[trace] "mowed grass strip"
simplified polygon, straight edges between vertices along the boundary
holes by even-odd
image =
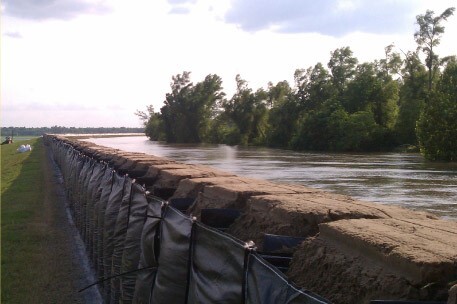
[[[53,224],[55,213],[52,209],[51,201],[55,203],[55,199],[49,197],[49,181],[46,182],[44,170],[50,170],[46,165],[45,152],[41,137],[28,141],[23,141],[1,146],[1,292],[1,303],[67,303],[73,296],[74,291],[71,281],[67,277],[71,268],[71,253],[67,252],[63,241],[64,237]],[[28,144],[32,145],[32,151],[19,154],[16,150],[21,144]]]

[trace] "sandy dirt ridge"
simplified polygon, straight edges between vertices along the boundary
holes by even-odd
[[[420,300],[440,300],[455,304],[456,288],[449,296],[449,291],[457,280],[457,222],[442,220],[431,214],[408,210],[403,208],[359,201],[349,197],[330,193],[297,185],[288,185],[241,177],[204,166],[182,164],[169,159],[138,153],[132,153],[99,146],[92,143],[57,136],[58,139],[70,144],[86,155],[108,162],[117,170],[135,178],[154,194],[163,198],[193,198],[196,202],[186,211],[199,219],[202,208],[229,208],[241,210],[242,214],[229,229],[229,233],[244,241],[253,240],[261,251],[264,233],[302,237],[306,237],[305,241],[296,249],[287,275],[295,283],[336,303],[366,303],[374,299]]]

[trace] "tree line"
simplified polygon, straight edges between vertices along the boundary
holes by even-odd
[[[414,35],[417,46],[415,51],[397,52],[392,44],[386,47],[384,57],[374,61],[360,63],[348,46],[331,51],[327,64],[318,63],[306,69],[297,69],[294,74],[294,84],[284,81],[274,84],[270,82],[267,88],[253,90],[240,75],[236,75],[236,92],[229,99],[223,91],[221,76],[211,74],[195,84],[191,80],[189,71],[171,77],[171,92],[166,94],[164,104],[157,113],[152,105],[136,113],[145,123],[145,133],[152,140],[164,140],[171,143],[222,143],[232,145],[257,145],[300,150],[329,151],[388,151],[400,146],[417,146],[428,159],[457,161],[457,62],[455,56],[439,57],[435,50],[444,32],[443,22],[453,15],[455,8],[449,8],[437,16],[430,10],[416,18],[419,28]]]
[[[0,132],[1,136],[40,136],[47,133],[50,134],[95,134],[130,133],[144,133],[145,128],[116,127],[97,127],[85,128],[73,127],[53,126],[51,127],[38,127],[34,128],[24,127],[1,127]]]

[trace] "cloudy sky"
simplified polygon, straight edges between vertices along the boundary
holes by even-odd
[[[385,46],[394,43],[397,51],[414,50],[415,16],[431,9],[437,14],[452,6],[457,6],[456,0],[202,0],[39,0],[2,0],[1,7],[1,125],[35,127],[56,125],[82,127],[140,126],[139,119],[132,113],[152,103],[158,111],[168,90],[172,75],[191,70],[194,83],[200,81],[208,74],[218,74],[224,80],[224,90],[230,96],[235,88],[235,75],[240,74],[254,90],[266,86],[269,81],[276,82],[286,80],[292,82],[295,69],[308,67],[320,62],[327,64],[331,50],[349,45],[360,62],[382,58]],[[437,51],[441,56],[457,53],[457,15],[445,22],[446,32]]]

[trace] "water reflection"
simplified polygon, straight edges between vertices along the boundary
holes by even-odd
[[[234,147],[223,145],[194,145],[170,144],[151,142],[145,136],[137,137],[97,138],[89,140],[97,144],[134,152],[141,152],[164,157],[187,163],[208,165],[243,176],[265,179],[278,182],[295,183],[348,195],[361,199],[386,204],[398,204],[412,209],[428,211],[449,219],[457,220],[457,163],[437,163],[427,162],[418,154],[379,153],[373,154],[303,153],[285,150],[251,147]]]

